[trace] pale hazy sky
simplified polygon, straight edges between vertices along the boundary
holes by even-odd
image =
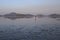
[[[28,13],[31,14],[29,13],[34,14],[47,14],[56,13],[60,13],[60,0],[0,0],[0,14],[4,14],[12,12],[23,13]]]

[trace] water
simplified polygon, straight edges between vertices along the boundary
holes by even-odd
[[[47,18],[36,18],[36,21],[35,18],[24,18],[13,20],[4,18],[0,18],[0,40],[60,40],[60,20],[58,20],[46,17]]]

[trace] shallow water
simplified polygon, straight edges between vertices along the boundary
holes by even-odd
[[[60,40],[60,21],[58,21],[58,20],[46,17],[47,18],[36,18],[36,21],[35,18],[24,18],[13,20],[4,18],[0,18],[0,40]]]

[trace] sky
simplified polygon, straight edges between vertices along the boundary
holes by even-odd
[[[0,14],[6,14],[12,12],[20,13],[27,14],[25,13],[30,14],[47,14],[58,13],[59,15],[60,11],[60,0],[0,0]]]

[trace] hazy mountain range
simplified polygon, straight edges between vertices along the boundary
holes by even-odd
[[[29,14],[21,14],[14,12],[12,12],[8,14],[0,15],[0,17],[2,17],[12,19],[23,18],[30,18],[35,17],[35,16],[39,18],[44,17],[56,18],[60,18],[60,14],[53,14],[47,15],[39,14],[35,15]]]

